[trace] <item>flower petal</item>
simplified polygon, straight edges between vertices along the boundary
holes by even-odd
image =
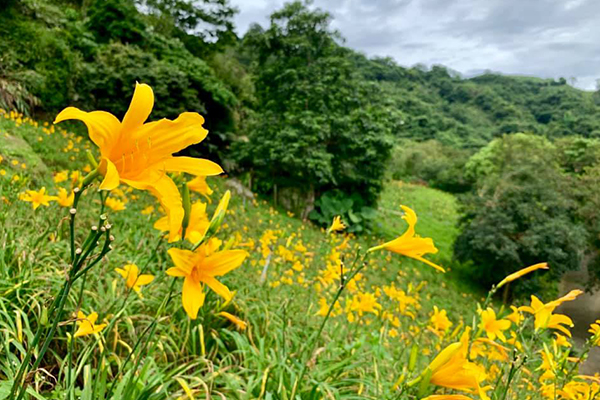
[[[208,285],[210,289],[211,289],[220,296],[224,298],[226,301],[230,301],[232,299],[233,295],[227,287],[223,284],[213,277],[207,276],[203,276],[202,281]]]
[[[174,241],[179,234],[182,224],[184,213],[181,196],[177,187],[170,177],[164,173],[154,170],[147,173],[143,176],[135,180],[127,179],[122,179],[123,182],[137,189],[150,191],[159,201],[169,217],[169,241]]]
[[[198,311],[203,304],[205,298],[205,294],[202,287],[199,282],[194,280],[190,277],[186,277],[183,285],[182,296],[182,301],[183,307],[186,312],[191,319],[196,319],[197,317]]]
[[[92,141],[100,148],[103,155],[109,150],[109,146],[113,143],[120,131],[121,127],[120,121],[113,115],[104,111],[98,111],[88,112],[82,111],[74,107],[67,107],[58,114],[54,122],[55,124],[66,120],[74,119],[81,120],[87,126],[89,135]]]
[[[100,172],[104,175],[104,179],[99,187],[102,190],[112,190],[119,186],[120,179],[119,174],[115,165],[108,159],[103,157],[100,164],[99,168]]]
[[[135,284],[138,286],[141,286],[146,285],[150,283],[154,280],[154,276],[149,274],[143,274],[138,276]]]
[[[161,161],[175,153],[184,149],[191,145],[201,142],[207,135],[208,131],[203,128],[204,118],[200,115],[196,113],[187,112],[181,114],[174,121],[166,119],[154,122],[146,123],[136,131],[134,141],[136,141],[141,145],[149,144],[149,154],[148,165],[152,165]]]
[[[169,172],[184,172],[198,176],[209,176],[218,175],[224,172],[222,168],[217,164],[209,160],[190,157],[172,157],[162,161],[162,165],[165,170]]]
[[[124,117],[122,123],[122,131],[124,135],[127,135],[134,130],[142,126],[143,124],[148,118],[152,110],[154,102],[154,96],[151,87],[146,84],[140,84],[136,82],[136,86],[129,108]]]
[[[184,272],[187,275],[191,274],[193,267],[198,263],[200,256],[193,252],[188,250],[175,248],[169,248],[168,253],[171,258],[177,269]],[[169,270],[166,272],[169,273]]]
[[[243,250],[226,250],[214,254],[206,258],[202,263],[202,272],[211,276],[220,276],[240,266],[249,254]]]

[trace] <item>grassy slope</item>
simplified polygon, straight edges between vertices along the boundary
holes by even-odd
[[[319,297],[330,299],[336,284],[331,285],[328,293],[316,291],[315,285],[331,254],[331,245],[340,245],[342,237],[327,239],[323,231],[271,207],[266,202],[245,199],[234,194],[221,238],[237,237],[235,246],[247,248],[251,254],[245,265],[221,280],[238,293],[232,305],[224,305],[210,293],[198,321],[190,322],[181,308],[179,298],[170,304],[167,318],[157,331],[158,347],[151,348],[156,363],[150,377],[143,377],[148,388],[153,381],[165,382],[163,390],[183,394],[172,376],[176,374],[200,388],[198,377],[234,398],[246,398],[239,393],[256,396],[262,385],[260,378],[268,374],[266,393],[289,393],[306,342],[322,318],[316,316]],[[65,263],[60,259],[67,253],[66,225],[56,225],[67,212],[55,204],[32,213],[30,204],[16,200],[19,192],[45,185],[53,195],[55,191],[50,175],[11,165],[10,160],[32,159],[36,155],[22,145],[22,153],[4,154],[3,139],[22,137],[52,171],[81,169],[86,163],[83,153],[90,144],[71,135],[60,133],[47,134],[27,124],[16,127],[14,122],[0,118],[0,143],[5,160],[0,166],[8,172],[0,180],[0,194],[8,199],[0,209],[0,236],[5,254],[0,259],[0,292],[7,297],[0,310],[10,320],[0,327],[9,339],[18,335],[13,315],[18,311],[25,320],[26,336],[30,336],[40,307],[60,284]],[[126,211],[108,213],[114,228],[116,250],[89,276],[82,306],[85,311],[100,310],[100,319],[113,317],[115,300],[123,296],[122,282],[112,270],[131,261],[141,266],[151,260],[147,269],[158,277],[145,291],[144,299],[133,298],[127,305],[124,319],[117,326],[121,341],[131,345],[153,316],[171,281],[161,272],[170,266],[164,241],[154,259],[153,249],[158,235],[151,227],[159,215],[141,216],[139,211],[156,201],[141,192],[125,193],[122,197],[129,200]],[[389,390],[406,362],[405,346],[389,335],[390,324],[369,312],[352,324],[344,316],[335,317],[326,328],[318,365],[308,372],[323,390],[339,394],[362,393],[357,398],[376,398]],[[369,263],[359,287],[365,293],[381,293],[380,288],[394,281],[397,287],[411,292],[420,303],[414,311],[419,321],[427,321],[434,304],[447,309],[455,327],[459,320],[469,321],[473,311],[473,295],[457,282],[416,261],[385,253],[376,253]],[[391,183],[383,194],[376,236],[351,239],[349,249],[340,251],[348,264],[358,246],[363,249],[404,232],[405,225],[397,211],[400,203],[413,207],[419,216],[417,232],[434,238],[441,251],[432,260],[447,266],[451,257],[451,244],[456,232],[456,210],[452,196],[428,188]],[[272,230],[276,240],[270,245],[271,256],[266,282],[260,281],[265,259],[261,253],[259,240],[267,230]],[[241,334],[215,313],[224,308],[250,322],[251,328]],[[300,242],[307,248],[306,252],[293,251],[295,260],[304,266],[301,272],[292,268],[293,262],[286,259],[285,249],[292,249]],[[424,332],[417,336],[422,343],[439,346],[437,336]],[[215,200],[226,188],[226,179],[213,179],[210,184],[216,186]],[[379,300],[385,312],[396,313],[395,306],[379,294]],[[54,357],[60,361],[65,341],[59,341],[54,350]],[[84,206],[99,206],[92,193],[84,198]],[[399,330],[408,331],[413,322],[404,315]],[[93,223],[93,215],[81,214],[81,226]],[[206,339],[206,354],[202,351],[198,338],[202,330]],[[116,346],[116,358],[123,358],[126,349]],[[16,173],[22,177],[19,181],[10,183]],[[65,327],[59,331],[59,338],[67,335]],[[427,282],[420,292],[413,289]],[[15,340],[3,344],[10,349]]]

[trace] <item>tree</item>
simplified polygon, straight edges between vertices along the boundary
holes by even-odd
[[[470,159],[467,169],[476,179],[476,191],[462,200],[461,232],[455,243],[455,255],[460,261],[473,261],[472,275],[484,286],[496,283],[508,274],[525,266],[546,261],[551,265],[551,276],[556,280],[564,271],[580,268],[582,257],[588,246],[588,233],[577,216],[577,203],[570,188],[574,185],[572,177],[563,173],[556,161],[556,147],[546,139],[531,135],[518,134],[504,136],[493,141]],[[540,288],[541,282],[536,277],[521,281],[521,286],[526,285],[530,291]]]
[[[312,10],[300,2],[293,2],[271,15],[271,26],[265,32],[255,28],[244,38],[245,46],[251,46],[255,55],[254,66],[256,77],[257,115],[248,131],[248,140],[239,143],[240,161],[243,166],[254,171],[256,188],[267,193],[276,191],[279,198],[294,208],[308,204],[328,191],[338,189],[347,194],[359,193],[362,200],[356,208],[374,204],[381,188],[386,164],[391,148],[391,127],[401,119],[394,120],[395,111],[383,104],[376,84],[366,81],[352,63],[352,52],[338,45],[339,35],[329,27],[331,16],[320,10]]]

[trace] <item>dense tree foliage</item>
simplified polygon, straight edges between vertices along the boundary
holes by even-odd
[[[455,244],[455,254],[462,262],[472,261],[474,266],[471,272],[480,282],[490,285],[520,267],[544,261],[549,262],[552,268],[551,279],[556,283],[556,277],[568,270],[587,268],[593,278],[598,267],[598,253],[599,221],[597,217],[598,195],[598,140],[572,137],[552,142],[543,137],[523,134],[515,134],[497,138],[470,158],[465,167],[467,173],[475,182],[473,191],[462,198],[463,215],[462,222],[462,231]],[[522,280],[521,286],[529,291],[540,288],[543,283],[536,279]]]
[[[254,65],[258,103],[256,116],[248,132],[248,139],[238,146],[240,160],[243,166],[255,171],[255,186],[263,191],[277,190],[282,200],[310,206],[310,199],[337,188],[349,197],[354,191],[362,194],[354,204],[356,209],[374,204],[381,188],[387,161],[392,144],[392,135],[400,118],[393,118],[396,112],[382,100],[376,86],[364,78],[355,68],[348,50],[335,44],[336,34],[329,29],[330,16],[326,13],[310,10],[300,2],[289,4],[271,17],[271,26],[264,32],[254,31],[246,37],[246,43],[255,55]]]

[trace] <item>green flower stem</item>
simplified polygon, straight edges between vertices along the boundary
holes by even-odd
[[[82,193],[96,178],[101,176],[97,168],[84,177],[81,187],[75,190],[73,206],[70,212],[71,216],[70,221],[70,243],[71,269],[67,278],[57,297],[54,300],[48,312],[49,315],[54,315],[54,321],[49,330],[46,327],[39,325],[33,341],[28,347],[26,355],[18,370],[13,383],[9,397],[9,400],[14,400],[16,395],[17,400],[21,400],[26,391],[27,384],[23,382],[24,375],[35,349],[42,338],[42,334],[47,332],[41,349],[31,370],[34,371],[38,368],[49,345],[55,333],[59,321],[62,317],[64,307],[72,286],[76,278],[73,274],[75,270],[75,230],[76,208]],[[58,310],[56,314],[54,310]]]

